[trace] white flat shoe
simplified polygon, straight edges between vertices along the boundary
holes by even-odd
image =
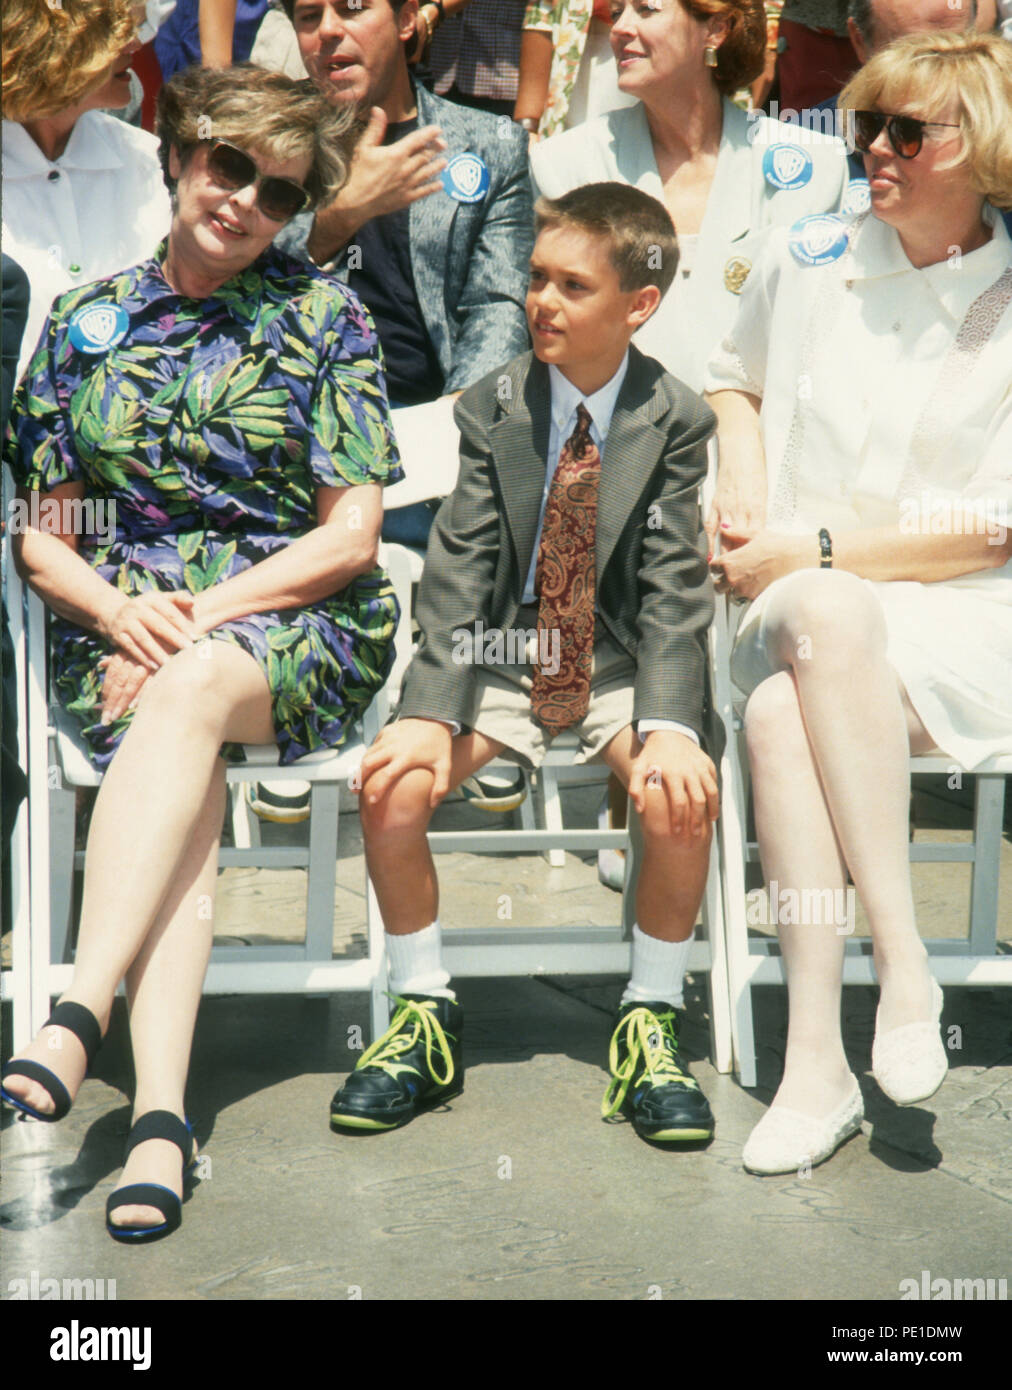
[[[881,1090],[898,1105],[911,1105],[927,1099],[937,1091],[946,1077],[948,1066],[947,1054],[939,1033],[939,1025],[943,1004],[943,993],[936,981],[932,979],[933,1016],[931,1020],[915,1022],[880,1034],[877,1026],[872,1048],[872,1072]]]
[[[852,1077],[854,1090],[841,1105],[828,1116],[820,1120],[787,1107],[775,1106],[768,1111],[753,1130],[744,1148],[742,1159],[744,1167],[751,1172],[764,1175],[796,1171],[804,1165],[814,1166],[827,1160],[843,1142],[860,1129],[864,1117],[863,1100],[856,1078]]]

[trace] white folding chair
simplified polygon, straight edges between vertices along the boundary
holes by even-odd
[[[12,623],[26,708],[25,753],[29,782],[26,856],[23,851],[13,885],[17,904],[11,970],[3,973],[3,990],[14,1000],[13,1043],[16,1049],[33,1036],[48,1015],[50,997],[66,988],[71,976],[69,933],[73,866],[84,858],[74,851],[74,805],[76,788],[98,786],[101,779],[87,759],[72,721],[47,699],[46,615],[41,601],[28,590],[22,610],[22,588],[15,575],[9,588]],[[247,763],[229,765],[226,779],[233,784],[249,780],[251,769],[270,769],[271,778],[297,778],[313,785],[309,847],[265,846],[221,849],[219,865],[307,868],[307,928],[305,941],[298,944],[215,946],[205,982],[205,993],[321,993],[336,989],[370,992],[374,1036],[387,1025],[382,933],[370,919],[365,959],[333,959],[333,913],[337,851],[339,787],[356,773],[364,751],[387,718],[390,700],[384,687],[342,749],[317,753],[282,769],[275,745],[246,747]],[[410,656],[410,576],[408,562],[400,547],[381,548],[381,562],[387,567],[401,606],[392,683],[396,685]]]

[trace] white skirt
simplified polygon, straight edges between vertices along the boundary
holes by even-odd
[[[939,749],[970,772],[991,756],[1012,755],[1012,607],[974,590],[950,584],[864,580],[882,606],[888,633],[888,658],[899,677],[918,716]],[[771,662],[767,650],[764,620],[770,599],[783,579],[771,585],[743,611],[730,660],[731,679],[746,696],[780,668]],[[860,700],[860,672],[854,670],[854,698]]]

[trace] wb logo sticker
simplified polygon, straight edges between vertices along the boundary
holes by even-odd
[[[811,156],[803,149],[791,144],[782,143],[771,146],[763,155],[763,171],[767,182],[779,190],[792,191],[804,186],[811,180],[813,169]]]
[[[456,200],[465,203],[474,203],[483,199],[487,194],[490,182],[490,176],[487,166],[479,156],[471,153],[464,153],[453,158],[442,173],[441,178],[445,191]]]
[[[846,216],[856,217],[868,211],[871,205],[870,188],[868,179],[852,179],[847,185],[841,205],[841,212]]]
[[[809,216],[801,219],[792,226],[789,239],[790,250],[795,259],[802,264],[810,266],[824,265],[838,259],[848,247],[847,223],[840,216],[833,214]]]
[[[123,340],[129,328],[129,318],[121,306],[111,302],[105,302],[86,306],[78,310],[72,315],[69,325],[69,336],[73,346],[84,352],[93,353],[105,352]]]

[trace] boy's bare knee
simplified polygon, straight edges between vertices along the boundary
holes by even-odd
[[[655,857],[670,881],[671,891],[680,895],[688,883],[702,882],[707,870],[713,833],[713,822],[707,819],[700,834],[693,834],[690,825],[684,825],[680,834],[674,834],[667,818],[659,819],[650,828],[641,815],[644,839],[644,866]]]
[[[662,788],[648,788],[644,801],[644,807],[639,816],[642,833],[647,847],[653,842],[660,846],[670,840],[671,836],[669,812],[666,794]]]
[[[384,836],[426,831],[433,810],[429,801],[433,779],[430,773],[415,769],[401,775],[377,801],[370,801],[370,790],[376,791],[379,774],[374,774],[363,783],[360,799],[360,814],[363,832],[367,838],[376,839]]]

